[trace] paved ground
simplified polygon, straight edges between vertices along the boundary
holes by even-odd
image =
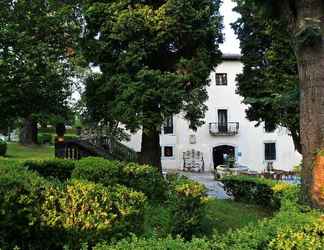
[[[222,183],[214,180],[214,178],[213,174],[209,172],[203,173],[196,173],[184,172],[180,172],[180,174],[182,174],[186,176],[191,179],[203,184],[207,189],[208,190],[207,192],[208,196],[213,197],[220,199],[228,199],[230,198],[226,193],[223,188],[223,187]]]

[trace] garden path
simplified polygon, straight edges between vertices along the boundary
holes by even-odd
[[[199,173],[185,172],[181,172],[179,173],[187,177],[204,185],[207,189],[207,195],[210,197],[214,197],[220,199],[230,199],[231,197],[227,195],[225,191],[221,182],[217,181],[214,180],[214,178],[213,173],[209,172]]]

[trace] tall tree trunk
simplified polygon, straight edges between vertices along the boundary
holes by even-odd
[[[160,136],[159,131],[154,127],[152,127],[148,128],[144,126],[142,136],[141,151],[140,155],[139,160],[141,164],[148,164],[157,167],[160,172],[162,173],[161,159]]]
[[[300,83],[300,89],[301,93],[300,102],[301,114],[300,119],[301,135],[301,139],[303,158],[303,168],[302,172],[303,182],[303,188],[307,198],[315,207],[324,207],[324,25],[323,20],[324,14],[324,3],[320,0],[302,0],[297,2],[298,12],[296,30],[299,31],[304,30],[305,26],[308,25],[307,21],[316,19],[322,21],[320,25],[322,36],[322,41],[314,45],[304,44],[297,44],[296,53],[298,64]]]
[[[20,139],[20,143],[24,145],[28,145],[37,144],[37,136],[38,134],[37,121],[32,118],[32,116],[28,116],[30,117],[25,118],[23,122],[23,126],[20,132],[20,136],[19,134]]]

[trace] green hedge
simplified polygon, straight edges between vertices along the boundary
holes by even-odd
[[[52,160],[38,161],[27,161],[23,163],[23,166],[30,170],[38,172],[40,175],[46,178],[55,178],[61,181],[65,181],[71,177],[73,169],[75,168],[75,162],[70,160],[56,159]]]
[[[227,176],[223,178],[222,177],[221,181],[224,185],[224,189],[228,195],[233,196],[234,200],[237,201],[260,205],[266,208],[277,209],[280,207],[280,199],[274,195],[273,187],[278,183],[272,180],[264,179],[256,177],[242,176]]]
[[[154,167],[132,163],[124,163],[115,161],[111,161],[96,157],[88,157],[81,160],[77,163],[72,175],[75,178],[87,180],[102,184],[106,186],[112,186],[116,184],[121,184],[144,193],[151,200],[162,200],[166,197],[167,185],[161,174]]]
[[[7,143],[4,141],[0,139],[0,156],[5,156],[7,151]]]
[[[14,164],[5,166],[1,164],[0,169],[0,246],[4,249],[13,249],[16,245],[24,249],[42,249],[41,246],[46,244],[46,239],[51,239],[46,237],[46,230],[39,230],[42,226],[41,218],[42,214],[40,209],[41,203],[46,197],[44,193],[49,184],[45,180],[34,173],[31,173]]]
[[[11,164],[4,165],[0,164],[0,245],[2,249],[13,249],[16,245],[22,249],[61,249],[65,247],[72,249],[80,249],[83,242],[91,246],[102,240],[114,240],[126,237],[132,233],[139,234],[143,232],[145,196],[141,193],[133,191],[123,186],[117,186],[109,188],[90,182],[75,180],[66,184],[55,185],[35,173],[28,171],[19,165]]]
[[[117,186],[113,189],[109,189],[101,185],[90,182],[77,180],[73,180],[63,189],[52,188],[47,190],[46,197],[50,197],[42,205],[42,213],[45,223],[52,228],[58,228],[57,234],[68,249],[80,249],[83,243],[92,246],[98,242],[104,240],[114,240],[126,237],[133,233],[142,233],[144,220],[143,213],[145,202],[145,195],[122,186]]]
[[[202,228],[201,228],[204,215],[204,212],[207,199],[206,190],[204,186],[194,181],[188,179],[184,177],[179,177],[173,179],[170,183],[170,198],[172,209],[172,235],[180,235],[186,239],[191,239],[195,235],[199,234]]]
[[[191,249],[200,250],[211,250],[209,242],[203,239],[195,239],[190,242],[184,240],[179,238],[175,239],[168,237],[164,239],[151,238],[147,239],[139,239],[135,237],[128,240],[123,240],[114,245],[107,243],[101,243],[96,246],[93,250],[147,250],[187,250]]]
[[[41,144],[53,144],[53,135],[49,133],[39,133],[38,136],[38,143]]]

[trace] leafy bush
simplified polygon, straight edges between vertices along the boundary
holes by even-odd
[[[40,229],[42,224],[41,219],[40,202],[45,199],[44,191],[45,191],[49,184],[42,178],[35,174],[26,171],[18,165],[12,164],[5,166],[1,165],[0,170],[0,246],[4,249],[13,249],[14,246],[19,246],[23,249],[43,249],[40,247],[46,238],[46,232]]]
[[[53,142],[53,138],[52,134],[46,133],[39,133],[38,136],[38,143],[41,144],[52,144]]]
[[[151,200],[157,200],[161,201],[166,198],[167,190],[167,184],[162,175],[158,172],[157,168],[147,165],[141,165],[134,163],[130,163],[126,165],[121,169],[121,176],[120,183],[128,187],[134,188],[135,190],[143,192]]]
[[[76,165],[76,167],[73,173],[73,178],[83,179],[103,184],[105,186],[112,186],[116,184],[121,184],[142,192],[147,195],[150,200],[164,200],[167,189],[166,183],[160,173],[154,167],[132,163],[127,164],[115,161],[111,161],[96,157],[89,157],[80,160]]]
[[[5,156],[5,155],[7,151],[7,143],[4,141],[0,139],[0,156]]]
[[[146,249],[147,250],[160,250],[164,249],[173,250],[185,250],[192,249],[207,250],[211,249],[208,241],[201,239],[194,239],[190,242],[187,242],[182,239],[178,238],[177,239],[173,239],[169,237],[162,239],[151,238],[147,239],[139,239],[135,237],[129,240],[123,240],[119,242],[115,245],[113,245],[106,243],[101,243],[97,245],[94,249],[95,250],[140,250]]]
[[[206,190],[204,186],[196,182],[183,177],[180,177],[174,181],[170,183],[171,188],[170,197],[171,202],[173,211],[172,212],[172,219],[173,223],[172,228],[172,235],[180,235],[186,239],[191,239],[193,235],[198,234],[201,230],[201,224],[203,220],[206,201],[207,201]]]
[[[143,229],[143,213],[145,201],[145,197],[142,193],[136,192],[122,186],[118,186],[113,189],[109,189],[101,185],[85,181],[75,180],[70,183],[62,190],[53,188],[47,190],[46,197],[48,197],[42,206],[42,215],[45,223],[52,228],[58,228],[61,240],[67,246],[71,249],[80,249],[82,243],[86,243],[92,247],[97,241],[106,240],[119,239],[127,236],[133,233],[141,233]]]
[[[103,158],[95,157],[88,157],[82,159],[76,163],[76,167],[73,172],[72,175],[73,178],[81,179],[90,181],[103,184],[105,186],[112,186],[118,184],[120,180],[120,173],[122,166],[121,162],[114,161],[110,161]]]
[[[75,164],[73,161],[60,159],[53,159],[55,160],[37,161],[27,161],[23,163],[23,166],[30,170],[38,172],[40,175],[46,178],[55,178],[61,181],[65,181],[71,177],[73,169],[75,168]]]
[[[221,180],[224,185],[225,190],[229,195],[233,196],[234,200],[237,201],[244,202],[252,204],[257,204],[263,206],[267,208],[278,209],[280,206],[280,200],[274,195],[274,191],[272,188],[276,185],[276,181],[254,177],[244,176],[226,176]]]

